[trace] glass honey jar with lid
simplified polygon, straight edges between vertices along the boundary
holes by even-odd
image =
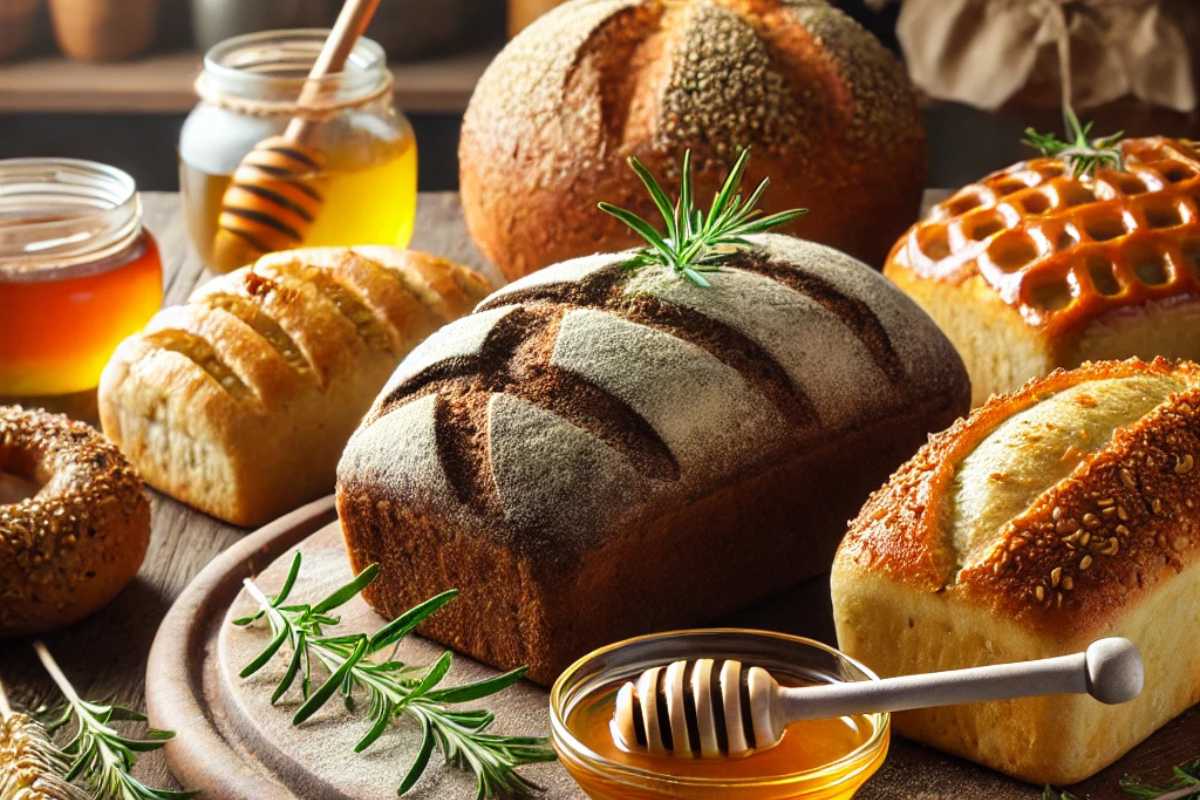
[[[225,210],[273,226],[276,241],[287,241],[286,247],[330,245],[385,244],[405,247],[411,238],[417,198],[417,146],[410,123],[394,106],[392,78],[383,49],[371,39],[359,38],[342,71],[311,82],[306,78],[329,32],[325,30],[303,29],[246,34],[224,41],[208,51],[196,86],[200,100],[184,122],[179,145],[181,194],[190,237],[206,265],[217,272],[242,267],[241,253],[216,246],[226,192],[242,160],[263,141],[285,134],[293,120],[305,119],[305,148],[321,157],[309,172],[288,177],[299,189],[320,198],[318,203],[291,209],[304,217],[304,226],[289,224],[284,216],[261,220],[261,212],[233,204]],[[302,93],[316,101],[298,102]],[[283,197],[270,201],[291,204]]]
[[[96,419],[95,390],[103,367],[121,340],[142,328],[162,303],[162,269],[157,243],[143,225],[141,201],[132,178],[120,169],[89,161],[51,158],[0,159],[0,403],[17,403],[63,411],[80,419]]]

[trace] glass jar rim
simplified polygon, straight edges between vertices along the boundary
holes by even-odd
[[[202,95],[211,94],[246,101],[298,100],[301,90],[309,80],[307,75],[331,30],[320,28],[299,28],[261,31],[238,35],[217,43],[206,52],[203,61],[203,71],[197,82]],[[385,51],[377,42],[361,35],[348,57],[344,69],[316,80],[324,94],[335,96],[343,102],[371,96],[390,80]]]
[[[693,778],[663,775],[643,768],[617,763],[591,750],[570,731],[563,706],[564,694],[572,678],[590,662],[597,658],[640,643],[670,638],[701,635],[759,637],[812,648],[823,652],[854,668],[869,680],[878,681],[879,677],[865,665],[833,647],[810,638],[772,631],[746,628],[699,628],[652,633],[623,640],[597,649],[579,659],[560,674],[550,691],[550,714],[552,737],[570,747],[571,754],[591,768],[599,768],[632,780],[693,787],[743,789],[759,786],[812,782],[828,774],[835,774],[849,764],[862,760],[863,766],[840,776],[839,780],[848,780],[865,768],[880,749],[886,746],[890,729],[890,714],[879,712],[868,716],[880,718],[870,737],[849,752],[825,765],[793,773],[755,778]]]
[[[135,182],[129,174],[116,167],[89,160],[61,158],[0,159],[0,274],[12,279],[27,273],[41,273],[46,267],[63,268],[85,263],[96,263],[127,248],[142,233],[142,208]]]

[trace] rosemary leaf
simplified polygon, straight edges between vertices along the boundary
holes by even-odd
[[[694,206],[691,150],[685,151],[682,163],[679,197],[673,206],[653,174],[635,156],[629,159],[630,166],[645,185],[664,221],[665,236],[650,223],[631,211],[603,202],[598,204],[600,210],[618,219],[635,231],[649,246],[638,251],[621,266],[627,270],[636,270],[650,266],[661,266],[699,287],[708,288],[712,284],[700,273],[719,271],[719,264],[737,251],[752,246],[745,237],[786,224],[807,213],[805,209],[796,209],[765,216],[756,207],[768,185],[765,178],[745,200],[738,191],[749,157],[749,149],[742,149],[706,212]]]
[[[1074,178],[1093,178],[1098,168],[1107,167],[1120,171],[1125,171],[1123,156],[1119,143],[1124,134],[1120,132],[1105,137],[1091,138],[1092,122],[1082,125],[1073,110],[1068,105],[1064,110],[1064,125],[1068,141],[1058,139],[1054,134],[1042,134],[1030,127],[1025,130],[1025,144],[1038,150],[1045,156],[1057,157],[1069,167]]]
[[[360,753],[375,743],[402,716],[417,722],[422,732],[421,745],[400,786],[400,795],[412,788],[424,773],[434,749],[440,749],[447,764],[473,772],[480,798],[526,796],[539,792],[538,787],[515,772],[522,765],[553,760],[557,757],[545,738],[502,736],[486,732],[496,717],[487,710],[455,710],[454,705],[487,697],[510,687],[525,673],[522,669],[470,684],[444,689],[437,688],[451,670],[452,654],[446,651],[432,666],[412,666],[395,660],[375,661],[371,656],[399,642],[421,623],[456,596],[454,589],[437,595],[387,623],[370,636],[365,633],[330,635],[324,630],[340,623],[327,614],[365,588],[378,575],[378,567],[373,565],[314,605],[301,604],[281,605],[295,583],[295,577],[271,600],[250,580],[244,581],[247,591],[257,604],[272,633],[268,645],[247,665],[261,669],[280,648],[273,646],[279,637],[291,649],[287,670],[272,694],[272,703],[283,697],[301,673],[303,702],[292,720],[300,725],[339,692],[352,712],[360,708],[354,697],[365,692],[368,728],[353,750]],[[315,691],[310,691],[313,660],[327,676]],[[292,570],[298,575],[300,554],[292,562]]]

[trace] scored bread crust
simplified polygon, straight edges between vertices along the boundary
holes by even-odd
[[[1051,656],[1083,649],[1096,637],[1125,634],[1141,646],[1147,665],[1146,691],[1136,702],[1109,709],[1088,698],[1035,699],[899,714],[897,727],[906,734],[1028,780],[1070,784],[1099,770],[1200,697],[1200,685],[1187,660],[1200,657],[1200,646],[1163,641],[1155,627],[1192,624],[1200,589],[1200,369],[1192,363],[1130,361],[1090,363],[1072,371],[1058,370],[1010,395],[997,397],[931,440],[868,500],[839,547],[831,580],[839,642],[848,653],[887,675]],[[1050,485],[1025,509],[995,531],[973,557],[955,550],[955,478],[964,460],[1007,420],[1065,391],[1080,387],[1080,404],[1096,401],[1085,389],[1094,382],[1139,376],[1168,376],[1183,385],[1142,416],[1117,428],[1108,443],[1093,452],[1064,453],[1078,462],[1067,477]],[[1008,476],[993,473],[990,502],[997,502]],[[1036,438],[1022,446],[1038,448]]]
[[[1155,356],[1200,359],[1200,335],[1187,332],[1200,316],[1200,154],[1194,142],[1158,137],[1123,140],[1123,170],[1100,167],[1093,178],[1073,177],[1059,158],[1035,158],[993,173],[961,189],[937,205],[894,244],[883,271],[932,316],[962,354],[972,379],[976,404],[1059,367],[1075,367],[1084,361]],[[1141,327],[1152,329],[1153,334],[1136,335]]]
[[[925,316],[870,268],[834,250],[783,236],[763,235],[711,276],[712,288],[698,288],[665,269],[624,270],[628,252],[577,259],[536,273],[491,295],[473,314],[437,332],[404,360],[347,446],[338,469],[338,509],[353,567],[380,562],[381,575],[363,595],[382,615],[395,616],[434,592],[456,587],[462,593],[422,631],[470,655],[508,669],[526,663],[532,679],[546,684],[586,650],[627,634],[710,619],[826,569],[846,515],[931,431],[964,411],[969,388],[953,349]]]
[[[925,173],[924,135],[916,98],[902,65],[868,32],[824,0],[701,0],[669,4],[654,0],[574,0],[545,14],[507,45],[481,78],[464,117],[459,156],[464,213],[473,239],[510,280],[549,264],[595,252],[611,252],[637,243],[636,236],[620,222],[595,210],[597,201],[607,201],[652,218],[658,213],[625,159],[638,156],[671,193],[679,184],[679,161],[685,149],[693,152],[696,197],[715,194],[740,147],[752,147],[745,184],[772,178],[761,203],[767,212],[803,206],[811,211],[782,231],[836,247],[878,267],[895,239],[918,214]]]
[[[467,312],[490,288],[475,272],[427,254],[384,247],[312,248],[276,253],[196,288],[186,305],[163,309],[139,332],[121,344],[102,374],[99,391],[100,420],[105,431],[134,462],[150,485],[214,516],[239,525],[258,525],[332,489],[336,459],[359,418],[400,358],[435,328]]]

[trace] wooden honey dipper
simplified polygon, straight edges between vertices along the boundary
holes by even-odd
[[[1051,694],[1086,693],[1106,704],[1125,703],[1140,694],[1144,678],[1142,661],[1135,645],[1125,638],[1105,638],[1092,643],[1085,652],[1053,658],[859,682],[847,682],[791,688],[781,687],[767,671],[756,666],[744,671],[741,662],[726,660],[718,670],[714,659],[680,661],[646,670],[619,690],[610,727],[615,743],[624,750],[705,757],[740,756],[778,745],[788,724],[794,721]]]
[[[301,115],[292,118],[283,134],[262,140],[243,158],[223,196],[213,250],[213,261],[224,268],[251,263],[264,253],[299,246],[325,201],[311,178],[324,167],[324,155],[305,141],[314,127],[312,120]],[[321,79],[341,71],[349,55],[376,11],[380,0],[347,0],[309,73],[298,99],[300,109],[313,105],[323,90]]]

